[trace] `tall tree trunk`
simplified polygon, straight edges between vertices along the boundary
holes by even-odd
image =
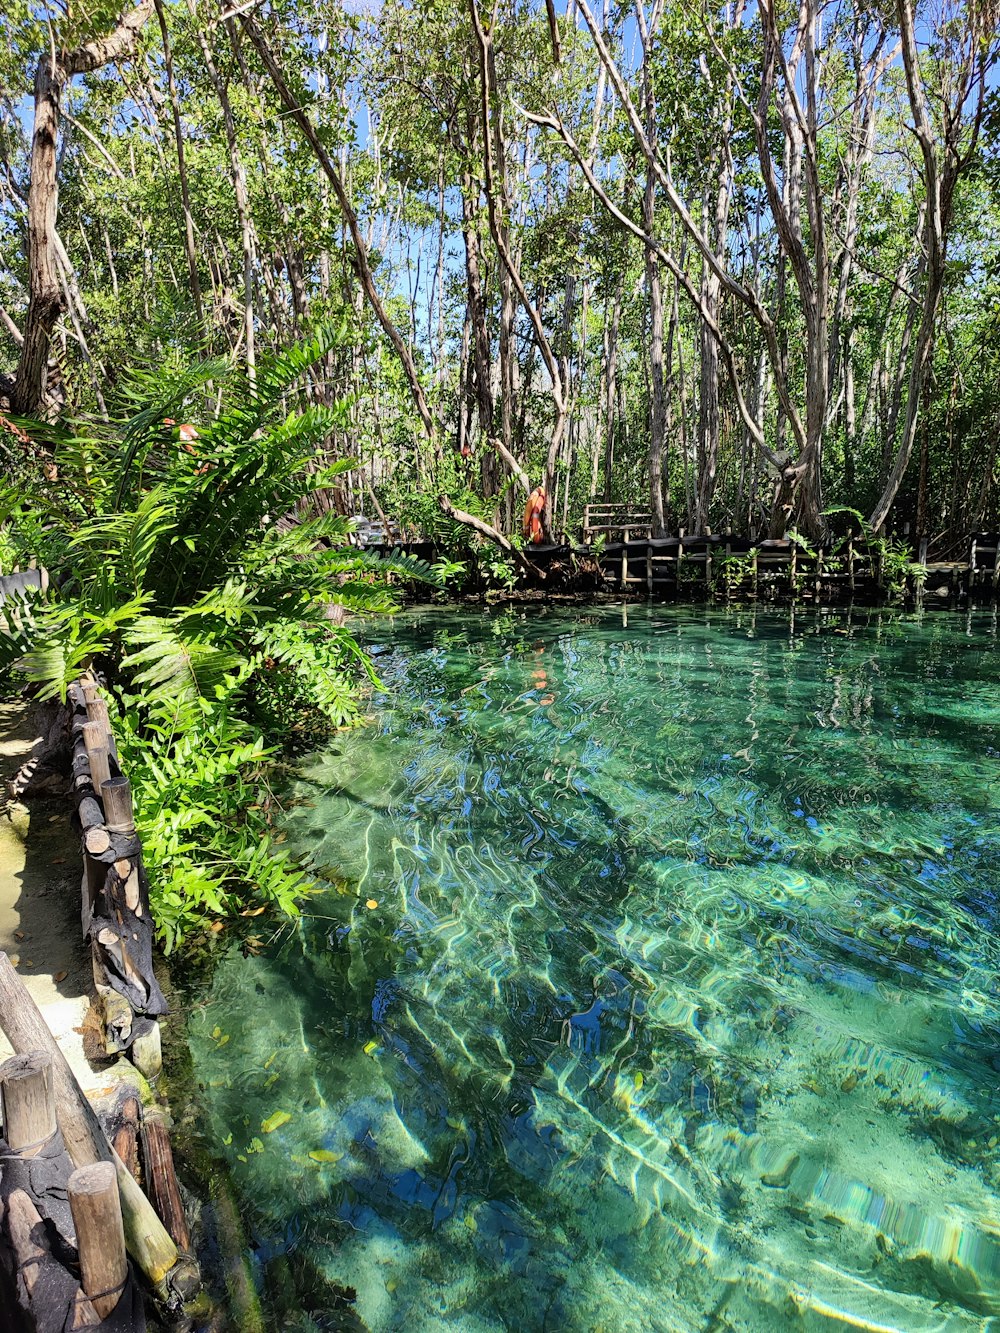
[[[55,236],[58,207],[58,151],[62,91],[74,75],[95,70],[108,63],[123,59],[135,49],[141,30],[153,12],[153,0],[145,0],[126,14],[111,33],[70,50],[51,51],[41,58],[35,71],[34,110],[28,201],[28,226],[29,304],[10,403],[16,413],[30,415],[39,411],[46,398],[46,376],[50,339],[64,305],[55,256]]]
[[[917,43],[913,0],[896,0],[908,97],[921,156],[925,201],[923,238],[926,261],[926,284],[908,384],[905,423],[894,463],[883,491],[870,516],[871,527],[877,531],[886,523],[909,464],[927,374],[931,366],[938,309],[945,275],[954,192],[959,179],[974,157],[984,110],[990,40],[994,41],[1000,12],[995,0],[966,11],[958,55],[946,70],[936,70],[938,86],[946,91],[942,94],[943,135],[933,126]]]

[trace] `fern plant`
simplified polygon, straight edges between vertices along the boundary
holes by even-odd
[[[357,719],[361,686],[377,681],[371,662],[337,611],[390,613],[398,602],[391,578],[441,585],[440,575],[424,563],[397,552],[385,557],[348,546],[349,521],[315,503],[351,464],[326,461],[323,443],[344,421],[343,407],[285,408],[305,370],[336,346],[344,334],[332,327],[258,368],[254,379],[219,363],[134,376],[123,392],[127,413],[112,430],[63,429],[47,436],[59,467],[57,479],[0,491],[2,548],[19,558],[46,561],[59,590],[23,602],[0,626],[0,666],[19,671],[45,697],[64,696],[70,682],[92,664],[104,672],[124,711],[122,750],[134,788],[137,822],[146,842],[154,907],[164,943],[172,947],[198,923],[271,904],[288,913],[308,884],[301,871],[273,849],[270,828],[255,794],[276,748]],[[196,425],[196,438],[180,440],[172,422],[184,418]]]

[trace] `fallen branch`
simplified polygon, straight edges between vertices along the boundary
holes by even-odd
[[[438,505],[443,514],[454,521],[477,532],[496,545],[511,557],[526,575],[543,582],[546,578],[546,574],[531,563],[520,550],[513,545],[502,533],[477,517],[454,507],[447,495],[438,495]]]

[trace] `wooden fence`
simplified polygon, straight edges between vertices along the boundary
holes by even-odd
[[[623,592],[646,590],[648,596],[688,595],[721,598],[770,598],[836,601],[906,592],[917,602],[927,597],[954,602],[962,596],[995,598],[1000,584],[1000,564],[996,534],[978,534],[971,539],[964,559],[928,562],[926,541],[920,542],[916,551],[906,555],[905,546],[851,537],[813,549],[791,539],[751,541],[727,535],[634,540],[603,544],[596,556],[601,582]]]
[[[201,1282],[176,1177],[165,1114],[149,1086],[161,1071],[159,1017],[167,1007],[152,968],[153,928],[141,848],[133,823],[130,787],[120,769],[107,705],[93,679],[84,679],[69,691],[73,748],[72,775],[82,846],[82,928],[90,943],[98,1010],[103,1019],[105,1051],[119,1062],[108,1074],[114,1090],[103,1122],[83,1091],[30,995],[6,955],[0,951],[0,1025],[16,1054],[0,1067],[3,1137],[0,1141],[0,1279],[6,1276],[7,1292],[0,1310],[11,1311],[9,1327],[31,1333],[55,1333],[66,1328],[144,1329],[145,1322],[136,1269],[162,1303],[175,1308],[195,1294]],[[148,1196],[137,1182],[142,1173]]]

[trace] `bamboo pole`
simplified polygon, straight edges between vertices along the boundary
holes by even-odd
[[[110,758],[110,750],[105,736],[104,743],[87,748],[87,752],[92,784],[95,792],[100,792],[103,783],[111,779]]]
[[[104,808],[106,828],[113,833],[133,833],[135,829],[130,784],[126,777],[113,777],[102,783],[100,790]]]
[[[87,700],[85,704],[88,722],[101,724],[106,732],[110,734],[111,729],[109,712],[106,700],[96,696],[94,698]]]
[[[125,1233],[129,1252],[156,1288],[162,1289],[169,1274],[173,1286],[185,1275],[173,1271],[179,1262],[177,1249],[151,1204],[108,1143],[96,1114],[80,1088],[63,1054],[45,1023],[35,1003],[4,952],[0,950],[0,1025],[15,1052],[22,1054],[36,1050],[47,1051],[52,1057],[57,1120],[69,1155],[75,1166],[82,1167],[99,1161],[112,1162],[118,1174]]]

